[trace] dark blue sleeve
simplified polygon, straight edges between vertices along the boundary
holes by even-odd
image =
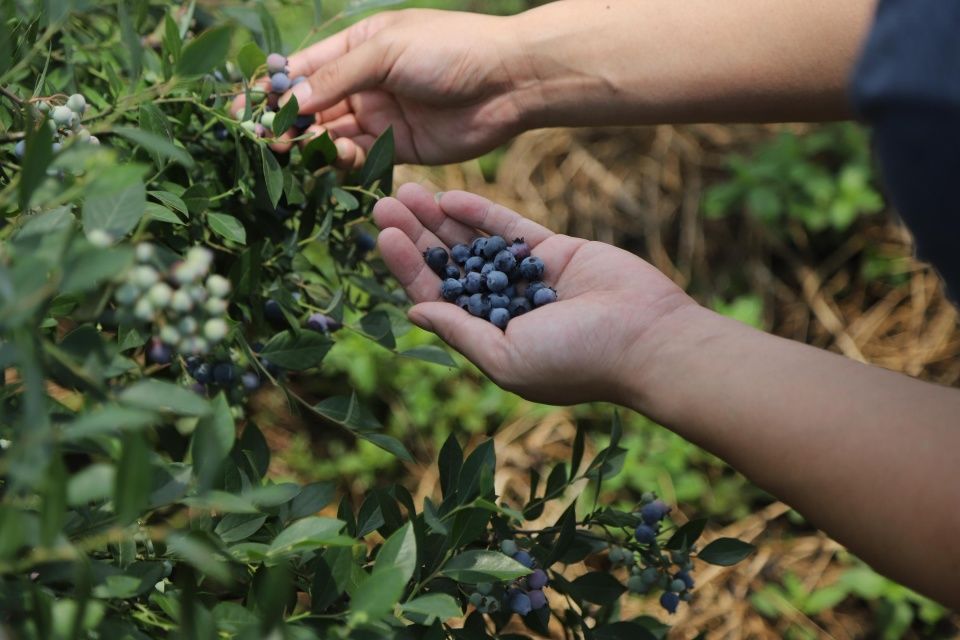
[[[891,200],[915,236],[919,256],[930,262],[941,272],[953,300],[960,300],[960,138],[960,0],[881,0],[874,25],[851,83],[851,93],[855,109],[861,118],[872,127],[874,144]]]

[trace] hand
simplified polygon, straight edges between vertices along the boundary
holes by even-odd
[[[307,130],[313,133],[328,131],[338,147],[339,165],[358,168],[373,142],[389,126],[393,125],[398,162],[436,164],[467,160],[489,151],[521,131],[521,114],[512,89],[522,75],[520,45],[511,30],[511,18],[428,10],[409,10],[377,14],[339,33],[289,57],[290,77],[307,76],[308,80],[290,91],[297,96],[301,114],[316,114],[317,124]],[[285,151],[290,145],[275,145],[274,149]],[[289,94],[280,99],[284,104]]]
[[[587,401],[608,400],[625,404],[626,396],[634,393],[656,345],[647,339],[653,328],[680,309],[697,304],[663,274],[638,257],[606,244],[556,234],[508,209],[479,196],[464,192],[447,192],[436,197],[421,186],[407,183],[398,190],[397,197],[380,199],[374,210],[375,221],[382,230],[378,242],[383,258],[416,305],[408,312],[412,322],[437,334],[484,371],[496,383],[533,401],[566,405]],[[546,265],[545,281],[556,289],[560,300],[510,320],[505,332],[451,303],[439,300],[439,279],[425,264],[421,252],[430,247],[465,243],[484,233],[511,239],[522,236]]]

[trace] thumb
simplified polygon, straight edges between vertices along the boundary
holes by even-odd
[[[448,344],[474,363],[493,378],[505,359],[506,339],[502,331],[483,319],[475,317],[456,305],[446,302],[425,302],[413,306],[408,313],[409,319],[419,327],[437,334]]]
[[[386,58],[386,49],[375,41],[371,40],[320,67],[308,77],[307,82],[302,82],[291,88],[290,93],[296,96],[300,113],[316,113],[337,104],[352,94],[375,87],[383,82],[390,67],[389,62]],[[280,104],[285,104],[289,97],[285,96]]]

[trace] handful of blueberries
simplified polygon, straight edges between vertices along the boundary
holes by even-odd
[[[443,299],[456,304],[474,316],[483,318],[505,331],[510,319],[557,300],[557,292],[543,282],[545,266],[540,257],[532,256],[529,245],[520,237],[509,244],[499,235],[487,237],[477,237],[469,244],[454,244],[449,253],[442,247],[429,248],[424,253],[425,262],[442,280],[440,292]]]

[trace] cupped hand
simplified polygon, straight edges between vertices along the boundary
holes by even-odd
[[[477,195],[458,191],[434,195],[419,185],[403,184],[396,197],[380,199],[373,212],[376,223],[382,229],[378,242],[383,258],[415,304],[408,313],[413,323],[436,334],[482,369],[497,385],[535,401],[563,405],[589,401],[623,401],[625,395],[636,392],[635,384],[656,347],[649,339],[657,326],[694,301],[658,270],[634,255],[606,244],[556,234],[508,209]],[[440,280],[424,263],[422,252],[431,247],[465,243],[482,234],[499,235],[509,240],[522,236],[546,265],[544,280],[558,291],[558,301],[510,320],[505,332],[439,297]]]
[[[338,149],[338,164],[349,167],[359,167],[376,137],[390,126],[394,129],[397,158],[402,163],[435,164],[467,160],[492,149],[520,131],[521,113],[513,90],[522,75],[522,55],[509,18],[432,10],[409,10],[379,13],[288,57],[290,77],[305,76],[309,79],[290,90],[297,96],[300,114],[315,114],[316,124],[307,129],[309,133],[329,132]],[[290,144],[278,144],[273,147],[280,152],[288,149]],[[289,93],[279,101],[286,103]]]

